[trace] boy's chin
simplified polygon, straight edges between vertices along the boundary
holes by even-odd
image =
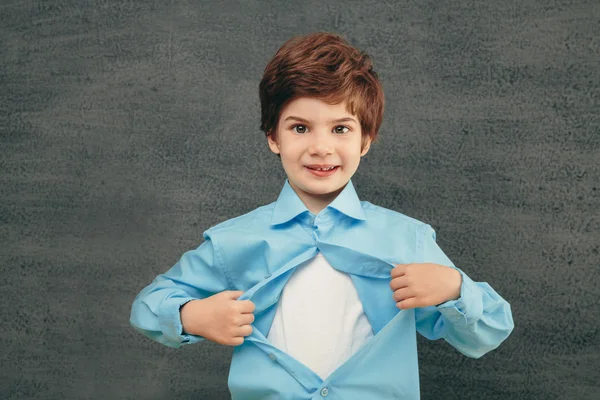
[[[325,197],[333,195],[339,193],[343,188],[347,182],[343,184],[330,184],[332,183],[321,185],[309,185],[305,186],[305,192],[310,194],[314,196],[320,196]]]

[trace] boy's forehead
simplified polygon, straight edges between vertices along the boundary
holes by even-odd
[[[290,117],[296,117],[311,121],[321,121],[328,122],[333,119],[350,118],[357,120],[357,116],[351,114],[347,108],[348,104],[346,99],[343,99],[339,104],[329,104],[320,99],[311,97],[300,97],[289,102],[281,111],[281,120],[283,121]]]

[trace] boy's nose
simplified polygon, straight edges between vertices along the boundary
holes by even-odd
[[[332,154],[333,150],[333,146],[329,137],[325,134],[320,134],[318,133],[313,136],[313,140],[311,142],[309,146],[309,153],[315,155],[324,156],[330,154]]]

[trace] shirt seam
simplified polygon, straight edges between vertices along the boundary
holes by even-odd
[[[419,254],[420,262],[425,262],[424,243],[424,236],[426,232],[425,228],[429,225],[425,224],[424,224],[419,226],[416,230],[416,242],[417,246],[416,250],[416,254]]]
[[[225,265],[220,248],[216,241],[211,236],[211,241],[217,257],[217,262],[218,266],[223,273],[227,282],[228,286],[228,287],[231,291],[233,288],[233,282],[232,280],[229,272]]]

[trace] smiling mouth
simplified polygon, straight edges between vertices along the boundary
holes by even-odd
[[[334,168],[338,168],[338,166],[322,167],[317,167],[305,166],[309,169],[319,171],[330,171],[336,169]]]

